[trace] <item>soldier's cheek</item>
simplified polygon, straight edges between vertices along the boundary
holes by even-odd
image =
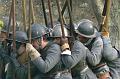
[[[37,44],[33,44],[33,47],[38,50],[39,48],[39,44],[35,43]]]
[[[18,48],[18,53],[19,55],[25,52],[25,47],[24,46],[20,46],[19,50]]]

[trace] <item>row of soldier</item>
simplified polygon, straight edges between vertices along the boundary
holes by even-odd
[[[0,41],[0,79],[29,79],[28,76],[29,76],[33,79],[120,79],[120,55],[117,49],[113,48],[110,41],[109,34],[108,32],[98,32],[96,28],[94,27],[94,23],[91,21],[87,19],[82,19],[78,24],[74,25],[74,37],[76,39],[70,42],[68,41],[72,38],[69,34],[70,30],[68,25],[64,25],[64,29],[65,37],[62,37],[61,23],[55,23],[53,28],[50,30],[45,26],[44,25],[35,23],[36,24],[32,24],[31,29],[31,43],[32,44],[28,43],[28,31],[27,33],[22,31],[16,31],[16,50],[14,53],[12,48],[13,44],[12,33],[9,33],[9,38],[6,38],[8,33],[6,29],[3,29],[8,26],[6,25],[1,23],[1,26],[3,26],[1,30]],[[70,43],[74,43],[72,45],[72,47]]]

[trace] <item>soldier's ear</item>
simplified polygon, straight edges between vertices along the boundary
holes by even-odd
[[[26,43],[25,43],[23,45],[26,49]]]
[[[47,41],[47,37],[49,37],[47,35],[43,35],[42,38],[43,40]]]

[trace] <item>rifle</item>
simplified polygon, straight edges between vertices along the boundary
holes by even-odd
[[[110,15],[110,10],[111,4],[111,0],[105,0],[104,8],[102,13],[103,19],[101,26],[99,30],[99,32],[107,32],[108,34],[109,31],[108,22]],[[103,35],[104,35],[104,34],[103,33]]]
[[[71,12],[73,7],[72,4],[72,0],[70,0],[70,4]]]
[[[16,31],[15,20],[16,22],[15,17],[16,19],[15,14],[15,0],[12,0],[13,8],[13,15],[12,13],[13,17],[12,15],[13,21],[13,47],[14,51],[13,49],[14,53],[16,50]]]
[[[63,18],[61,12],[60,3],[59,5],[59,0],[56,0],[58,11],[60,19],[61,27],[62,33],[62,37],[65,38],[64,28],[63,23]]]
[[[70,20],[69,18],[70,30],[70,34],[72,37],[70,40],[70,44],[72,45],[70,45],[72,48],[73,43],[72,43],[75,39],[74,35],[75,37],[74,27],[72,15],[72,5],[71,0],[67,0],[68,10],[69,16]]]
[[[35,19],[33,6],[33,1],[31,0],[31,5],[30,3],[31,8],[31,12],[32,20],[32,24],[35,23]]]
[[[25,11],[26,7],[25,8],[26,4],[26,0],[22,0],[22,4],[23,14],[23,20],[24,30],[26,33],[26,9]]]
[[[32,13],[31,8],[32,0],[30,0],[29,3],[29,34],[28,32],[29,36],[29,43],[31,43],[31,16],[30,18],[31,14],[31,11]],[[30,62],[28,62],[28,79],[31,79],[30,66]],[[28,56],[28,57],[30,61],[29,53]]]
[[[8,25],[7,34],[7,38],[9,38],[10,27],[11,23],[12,16],[13,8],[13,4],[11,4],[11,7],[10,12]]]
[[[50,4],[51,0],[48,0],[49,14],[51,23],[52,29],[53,27],[53,20],[51,10],[51,5],[50,7],[51,3]]]
[[[58,9],[58,11],[60,19],[61,26],[62,36],[60,40],[60,43],[62,51],[67,50],[65,49],[70,49],[68,42],[68,40],[65,36],[65,32],[64,29],[65,31],[63,24],[63,18],[61,12],[60,8],[61,9],[60,7],[59,0],[56,0]]]
[[[67,0],[66,0],[63,7],[61,12],[63,20],[64,25],[66,23],[65,20],[64,16],[63,16],[65,11],[67,7]],[[59,23],[60,21],[60,16],[58,19]]]
[[[44,0],[41,0],[42,4],[43,11],[44,15],[44,18],[46,26],[48,26],[48,23],[46,13],[45,9]]]
[[[13,13],[13,2],[12,2],[10,11],[8,24],[7,33],[7,39],[9,39],[10,35],[9,37],[10,33],[9,35],[10,29],[11,22],[13,15],[12,11]],[[7,42],[6,45],[8,48],[7,48],[8,53],[9,57],[11,53],[9,50],[9,48],[8,50],[9,46],[7,46]]]
[[[31,11],[32,13],[31,9],[31,5],[32,1],[30,0],[29,3],[29,43],[31,43]]]
[[[12,15],[13,22],[12,20],[13,24],[13,53],[17,52],[16,51],[16,29],[15,22],[16,24],[15,19],[16,19],[15,14],[15,4],[16,0],[12,0],[13,10],[13,15],[12,13],[13,17]],[[17,79],[15,77],[14,75],[14,79]],[[14,70],[13,72],[15,72]]]

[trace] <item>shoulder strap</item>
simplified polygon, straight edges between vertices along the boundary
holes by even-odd
[[[120,52],[120,50],[118,49],[114,46],[113,47],[119,54]]]
[[[87,45],[86,46],[90,51],[92,48],[93,43],[94,43],[96,38],[93,38],[91,42]]]

